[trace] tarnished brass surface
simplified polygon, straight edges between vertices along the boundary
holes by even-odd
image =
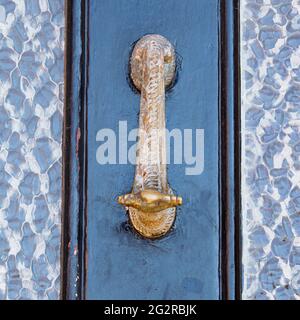
[[[136,194],[130,193],[119,197],[118,200],[119,203],[124,205],[127,207],[132,207],[140,210],[144,212],[154,213],[170,208],[177,206],[182,204],[182,198],[178,197],[168,194],[164,194],[154,190],[147,189]]]
[[[136,169],[132,192],[118,198],[118,202],[127,207],[130,221],[135,230],[144,237],[153,239],[158,238],[166,234],[171,228],[175,220],[176,214],[176,206],[182,204],[182,199],[173,195],[173,193],[167,182],[166,163],[165,111],[165,88],[171,85],[175,76],[175,64],[176,62],[174,48],[167,39],[159,35],[146,35],[138,41],[134,48],[131,58],[131,77],[136,87],[141,93],[139,124],[139,140],[137,148]]]

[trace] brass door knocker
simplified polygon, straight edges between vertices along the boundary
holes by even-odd
[[[152,239],[158,238],[164,236],[171,228],[175,220],[176,214],[176,206],[181,205],[183,201],[181,197],[174,196],[172,191],[167,182],[166,161],[165,107],[165,88],[171,85],[175,76],[175,69],[176,61],[174,48],[167,39],[159,35],[146,35],[137,42],[135,46],[130,60],[131,70],[131,77],[135,86],[141,92],[139,123],[139,138],[136,155],[136,169],[132,192],[118,198],[118,202],[123,205],[128,209],[129,218],[133,227],[138,233],[144,237]]]

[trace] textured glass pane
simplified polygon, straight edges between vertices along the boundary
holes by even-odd
[[[61,156],[63,97],[64,12],[64,0],[0,0],[0,299],[58,299],[60,283],[60,238],[61,216]]]
[[[242,0],[240,13],[241,23],[241,54],[242,148],[242,210],[243,232],[243,299],[300,299],[300,67],[300,1],[284,0]]]

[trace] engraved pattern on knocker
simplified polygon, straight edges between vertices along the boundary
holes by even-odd
[[[133,186],[131,193],[119,197],[118,202],[127,208],[130,222],[134,229],[141,235],[146,238],[154,239],[164,236],[172,227],[174,223],[176,215],[176,206],[182,205],[182,198],[174,195],[167,181],[166,160],[165,112],[165,89],[171,85],[175,78],[176,58],[174,49],[170,42],[165,38],[159,35],[146,35],[137,42],[132,53],[130,62],[131,68],[131,77],[134,84],[141,94],[139,124],[139,138],[136,155],[136,168]]]

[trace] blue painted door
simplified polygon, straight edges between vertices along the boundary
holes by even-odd
[[[220,236],[220,206],[219,141],[220,130],[219,119],[219,25],[220,15],[219,0],[144,0],[90,0],[87,4],[87,66],[87,152],[85,262],[85,299],[219,299],[221,295]],[[141,36],[152,33],[163,35],[175,46],[180,66],[176,83],[166,98],[166,125],[169,130],[178,129],[204,130],[204,170],[200,174],[186,175],[186,168],[194,165],[185,163],[175,165],[172,161],[168,167],[168,180],[174,191],[183,197],[183,204],[178,211],[175,224],[171,232],[164,238],[157,240],[146,240],[135,234],[129,224],[124,208],[117,204],[116,198],[120,195],[130,192],[134,177],[134,164],[119,164],[117,151],[116,164],[100,164],[97,160],[97,151],[103,142],[96,138],[100,129],[109,129],[119,133],[119,121],[127,121],[127,131],[138,127],[138,120],[140,95],[132,90],[128,80],[128,64],[132,46]],[[122,143],[117,134],[116,145],[117,150]],[[197,148],[194,134],[193,149]],[[127,142],[129,147],[135,142]]]

